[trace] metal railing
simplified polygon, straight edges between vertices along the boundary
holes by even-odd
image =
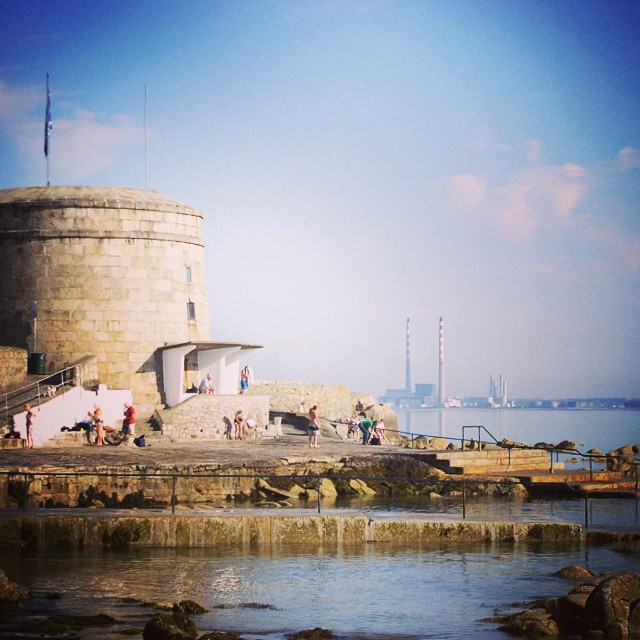
[[[0,399],[5,422],[9,422],[12,415],[21,411],[25,403],[40,407],[42,403],[55,396],[58,391],[66,387],[82,385],[82,368],[77,365],[72,365],[52,373],[41,376],[34,382],[16,389],[1,394]]]

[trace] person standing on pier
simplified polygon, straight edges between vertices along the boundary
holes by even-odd
[[[234,434],[235,439],[243,440],[244,436],[244,424],[245,418],[242,408],[235,413],[234,420],[235,433]]]
[[[309,412],[309,424],[308,428],[309,442],[309,448],[318,448],[319,446],[318,442],[319,426],[317,409],[317,405],[313,405]]]
[[[136,414],[135,407],[131,404],[125,401],[124,406],[124,411],[123,432],[126,437],[127,435],[129,440],[132,439],[131,436],[135,436]]]
[[[23,408],[26,412],[25,420],[26,430],[26,448],[30,449],[34,449],[33,436],[33,421],[37,415],[32,411],[30,404],[25,404]]]

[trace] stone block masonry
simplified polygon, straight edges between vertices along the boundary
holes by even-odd
[[[150,413],[161,404],[157,349],[166,344],[210,339],[205,287],[204,251],[202,234],[203,214],[153,191],[103,187],[30,187],[0,190],[0,247],[6,266],[0,297],[0,306],[5,312],[0,319],[0,344],[45,353],[49,373],[92,353],[97,357],[100,382],[114,389],[130,388],[140,413]],[[37,303],[37,334],[34,334],[33,303]]]
[[[269,396],[257,396],[195,395],[184,402],[171,408],[157,411],[156,416],[163,435],[175,442],[184,442],[216,440],[222,439],[228,426],[233,424],[233,419],[237,410],[242,409],[247,420],[253,419],[260,429],[269,423]],[[247,438],[255,437],[255,430],[245,429]]]
[[[27,370],[27,352],[25,349],[0,346],[0,390],[4,390],[17,385],[24,383]]]
[[[384,418],[387,429],[397,429],[397,416],[390,406],[378,403],[374,397],[368,394],[351,392],[345,385],[298,382],[274,381],[256,381],[243,397],[250,397],[254,395],[268,395],[270,399],[270,411],[277,413],[289,413],[301,415],[307,415],[312,405],[318,405],[319,417],[328,421],[344,422],[364,411],[369,418]]]

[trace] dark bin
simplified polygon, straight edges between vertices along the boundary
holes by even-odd
[[[28,360],[28,366],[27,373],[35,375],[46,375],[46,353],[30,353]]]

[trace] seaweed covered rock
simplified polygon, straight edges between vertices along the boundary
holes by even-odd
[[[538,638],[538,637],[571,636],[581,635],[586,638],[605,638],[609,640],[621,640],[640,637],[640,574],[630,572],[604,573],[576,587],[564,596],[535,601],[528,609],[496,618],[491,621],[501,623],[499,629],[516,636]],[[575,577],[578,573],[575,567],[569,567],[569,573],[562,570],[554,574],[566,577]],[[590,570],[577,567],[588,574]]]
[[[17,607],[21,601],[30,597],[30,592],[25,588],[9,580],[3,570],[0,570],[0,610],[11,610]]]
[[[337,637],[332,631],[318,627],[311,629],[302,631],[286,635],[287,640],[331,640]]]
[[[640,631],[640,623],[638,619],[640,612],[640,574],[629,572],[619,572],[610,575],[600,582],[589,596],[585,606],[585,626],[590,631],[602,631],[607,638],[627,638],[631,633],[635,638]]]
[[[555,575],[566,578],[571,579],[587,579],[595,577],[596,574],[592,571],[584,567],[577,565],[569,565],[555,572],[554,576]]]
[[[556,622],[549,611],[544,608],[532,608],[505,616],[500,620],[504,623],[498,629],[513,635],[532,638],[552,637],[556,637],[560,634],[560,630]]]
[[[196,638],[198,634],[195,624],[182,613],[175,613],[173,614],[156,614],[148,621],[144,628],[142,636],[146,640],[186,640]]]

